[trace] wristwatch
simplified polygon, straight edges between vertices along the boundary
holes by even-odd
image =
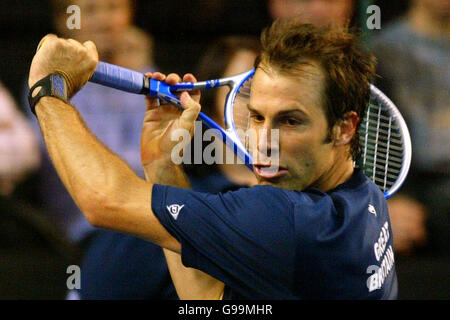
[[[54,73],[47,76],[40,80],[29,90],[28,99],[31,111],[35,114],[35,106],[40,99],[45,96],[50,96],[58,98],[67,103],[69,103],[67,93],[67,84],[65,79],[63,75],[59,73]],[[40,87],[39,91],[33,97],[33,93],[37,87]]]

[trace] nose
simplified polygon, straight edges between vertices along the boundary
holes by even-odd
[[[270,125],[265,125],[257,129],[256,136],[256,149],[254,153],[254,158],[256,155],[256,161],[264,163],[272,163],[278,161],[279,149],[279,130],[271,127]]]
[[[267,155],[267,157],[270,157],[271,151],[271,146],[270,135],[271,137],[270,129],[266,127],[264,127],[260,129],[259,128],[257,136],[258,138],[257,146],[258,152]]]

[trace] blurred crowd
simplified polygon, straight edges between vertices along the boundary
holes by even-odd
[[[64,188],[51,164],[36,120],[27,107],[26,74],[21,74],[24,82],[17,88],[7,88],[0,83],[0,298],[54,299],[177,299],[161,248],[132,236],[94,228],[88,224]],[[413,146],[412,168],[402,189],[388,201],[394,237],[400,299],[450,299],[449,267],[450,165],[450,41],[449,36],[450,2],[445,0],[410,0],[400,13],[382,25],[380,30],[365,30],[367,45],[378,59],[377,86],[390,97],[404,115],[411,133]],[[296,15],[306,23],[320,25],[348,25],[358,32],[365,27],[364,5],[380,3],[382,10],[389,10],[389,2],[345,0],[214,0],[192,1],[188,4],[180,1],[86,0],[54,0],[48,3],[51,30],[42,27],[41,37],[50,30],[59,36],[80,41],[93,40],[98,48],[100,60],[140,71],[192,72],[200,79],[224,77],[251,69],[259,48],[257,35],[271,20]],[[138,175],[143,176],[140,160],[139,144],[142,121],[145,110],[143,98],[89,83],[72,100],[88,126],[101,141],[125,160]],[[254,184],[254,179],[245,168],[223,166],[186,167],[194,189],[217,192]],[[204,95],[202,99],[203,111],[220,123],[222,119],[224,92]],[[66,267],[73,264],[80,265],[83,273],[81,290],[66,290]],[[81,29],[67,28],[67,7],[74,4],[81,7]],[[0,70],[0,80],[11,72]],[[159,23],[154,22],[151,13],[157,14]],[[10,90],[21,93],[12,97]]]

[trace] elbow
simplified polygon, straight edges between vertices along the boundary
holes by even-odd
[[[76,200],[78,206],[88,222],[91,225],[98,228],[106,228],[106,213],[111,212],[113,209],[109,199],[113,198],[106,193],[108,192],[103,192],[93,191],[95,192],[89,191],[79,193]]]
[[[97,211],[83,209],[82,212],[90,225],[97,228],[104,228],[101,218],[101,217],[98,213],[97,215]]]
[[[148,200],[148,184],[143,180],[137,177],[131,176],[124,176],[125,178],[118,179],[111,175],[111,178],[106,181],[108,183],[96,183],[94,186],[84,183],[82,188],[80,183],[77,188],[77,203],[80,209],[89,223],[95,227],[120,231],[126,231],[134,227],[135,222],[131,216],[141,208],[141,202],[147,204]]]

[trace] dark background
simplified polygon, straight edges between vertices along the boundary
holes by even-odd
[[[243,34],[258,35],[262,28],[271,23],[266,11],[266,0],[225,0],[214,2],[210,0],[137,0],[136,21],[139,26],[154,36],[155,62],[162,72],[170,72],[185,73],[193,70],[200,55],[208,43],[216,37],[228,34]],[[48,230],[32,235],[33,231],[25,230],[19,216],[14,218],[17,223],[9,225],[0,225],[0,239],[3,233],[8,239],[6,248],[0,248],[0,298],[21,299],[64,299],[65,292],[50,286],[56,281],[64,283],[66,276],[65,267],[74,262],[66,257],[74,255],[61,253],[55,258],[55,252],[67,252],[71,250]],[[19,103],[32,58],[41,37],[53,31],[50,1],[20,0],[0,0],[0,78]],[[398,259],[396,263],[399,276],[400,299],[420,299],[449,298],[448,282],[440,280],[449,264],[431,261],[427,257],[420,259],[410,258]],[[359,0],[357,4],[353,26],[364,26],[360,21],[365,21],[364,9],[368,3],[377,4],[381,9],[382,28],[406,11],[408,1],[367,1]],[[27,200],[33,200],[33,195],[29,188],[23,185],[15,193]],[[27,242],[22,239],[10,238],[15,229],[22,228],[22,233],[31,235]],[[16,208],[10,211],[24,212],[32,209],[26,208]],[[4,249],[10,248],[16,244],[17,250],[2,253]],[[53,244],[51,248],[39,245],[40,241]],[[367,33],[369,37],[381,31],[375,30]],[[26,222],[36,226],[39,221]],[[37,254],[41,262],[36,264]],[[7,281],[16,277],[18,281]],[[27,252],[23,251],[24,246],[28,248]],[[24,110],[27,106],[19,105]],[[45,250],[40,255],[38,250]],[[55,263],[47,263],[52,259]]]
[[[209,42],[215,37],[233,33],[259,35],[261,29],[270,23],[270,19],[267,14],[265,0],[228,0],[216,1],[221,5],[214,5],[214,1],[208,0],[137,0],[136,21],[138,26],[146,30],[153,35],[155,42],[155,55],[156,65],[164,72],[176,72],[181,73],[192,72],[198,56]],[[40,0],[1,0],[0,7],[0,79],[20,102],[24,82],[27,76],[30,63],[38,43],[45,34],[53,31],[50,1]],[[392,19],[399,16],[405,10],[407,1],[392,1],[380,0],[371,2],[380,6],[381,10],[382,27]],[[363,3],[367,5],[371,1],[358,1],[355,16],[355,26],[361,25],[360,20],[361,7]],[[370,32],[380,32],[376,30]]]

